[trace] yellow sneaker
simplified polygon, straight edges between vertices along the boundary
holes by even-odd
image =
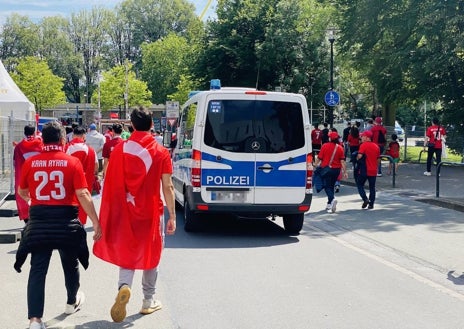
[[[129,301],[131,294],[131,290],[129,286],[127,285],[123,285],[119,290],[114,304],[111,309],[111,318],[112,318],[114,322],[121,322],[125,319],[126,315],[126,306]]]

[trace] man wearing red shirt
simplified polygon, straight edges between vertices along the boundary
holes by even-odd
[[[424,143],[424,148],[428,146],[427,153],[427,159],[426,170],[424,173],[425,176],[431,176],[431,168],[433,155],[435,154],[436,158],[437,164],[441,162],[441,159],[443,144],[446,138],[446,131],[444,127],[440,126],[438,118],[432,118],[432,126],[428,127],[426,133],[426,137]]]
[[[95,243],[93,251],[96,256],[119,267],[118,294],[110,313],[114,322],[122,322],[126,316],[126,306],[131,295],[131,288],[135,270],[143,270],[142,287],[144,297],[140,313],[145,314],[153,313],[161,308],[161,303],[154,299],[158,268],[163,247],[164,229],[164,208],[160,193],[162,189],[169,216],[166,228],[166,234],[174,234],[176,227],[175,214],[174,188],[171,180],[172,170],[172,162],[168,150],[157,143],[150,132],[153,123],[151,115],[146,108],[140,107],[134,109],[131,113],[131,123],[135,130],[127,140],[117,145],[111,153],[112,160],[108,164],[103,191],[100,213],[101,224],[104,234],[102,239]]]
[[[380,149],[378,145],[372,141],[372,129],[362,133],[361,136],[362,142],[358,150],[357,161],[365,161],[365,166],[366,172],[357,173],[356,178],[357,189],[363,201],[362,205],[362,209],[368,208],[369,209],[373,209],[376,196],[375,186],[380,154]],[[364,187],[366,180],[369,182],[369,197],[367,197]]]
[[[78,293],[79,285],[79,271],[78,260],[84,266],[88,265],[88,251],[84,228],[77,218],[79,202],[90,217],[94,230],[94,240],[98,240],[101,236],[101,231],[98,219],[85,178],[81,163],[78,159],[65,153],[66,133],[60,122],[52,121],[44,125],[42,132],[44,145],[42,153],[27,159],[23,166],[18,190],[19,194],[26,202],[30,202],[30,217],[17,253],[17,263],[19,250],[24,247],[31,255],[31,264],[27,291],[28,309],[28,317],[30,321],[30,329],[45,329],[42,319],[43,314],[45,294],[45,281],[53,249],[58,249],[64,273],[67,295],[66,314],[72,314],[80,308],[83,300],[83,294]],[[87,250],[87,259],[82,259],[82,249]],[[20,269],[15,264],[15,269]]]
[[[372,138],[372,142],[373,142],[378,145],[380,150],[380,154],[383,154],[385,149],[386,143],[386,136],[387,132],[386,128],[382,125],[382,118],[380,117],[376,117],[374,121],[374,125],[373,126],[370,130],[373,134]],[[381,163],[382,162],[379,162],[377,176],[380,177],[382,176]]]
[[[31,125],[26,125],[24,128],[24,132],[25,138],[15,146],[14,151],[13,159],[14,163],[15,177],[15,196],[19,219],[27,223],[29,216],[29,206],[18,194],[18,190],[19,182],[21,174],[21,169],[26,159],[41,152],[43,144],[41,138],[35,135],[35,127]]]
[[[335,184],[342,170],[345,179],[347,176],[344,150],[339,141],[339,136],[337,132],[331,132],[328,134],[329,142],[323,144],[316,160],[316,166],[320,165],[322,167],[330,166],[330,171],[323,177],[324,181],[324,187],[328,200],[326,210],[330,213],[334,213],[336,210],[337,201],[334,196],[335,188]]]
[[[89,191],[92,189],[95,180],[95,176],[98,172],[98,162],[95,150],[91,147],[85,144],[85,137],[86,129],[80,126],[73,129],[73,136],[67,147],[66,153],[71,155],[79,159],[83,167],[87,184]],[[87,221],[87,215],[82,207],[80,205],[79,210],[79,219],[84,226]]]
[[[103,177],[105,177],[106,169],[107,169],[110,156],[111,153],[115,147],[117,145],[123,141],[122,137],[121,139],[121,134],[123,130],[123,128],[121,124],[113,124],[112,129],[113,133],[113,137],[104,144],[102,152],[103,162]]]

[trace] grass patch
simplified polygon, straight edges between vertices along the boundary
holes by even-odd
[[[400,150],[401,160],[403,162],[415,162],[419,163],[419,156],[420,158],[420,163],[426,163],[427,157],[427,152],[425,148],[425,152],[423,147],[417,146],[407,146],[407,150],[406,159],[404,159],[404,150],[403,146]],[[447,158],[442,157],[442,161],[456,162],[461,163],[462,159],[462,155],[456,154],[454,154],[448,151]],[[422,153],[420,152],[423,151]]]

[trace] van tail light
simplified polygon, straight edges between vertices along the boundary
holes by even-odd
[[[311,153],[308,153],[306,159],[306,190],[308,191],[307,194],[312,188],[312,184],[313,166],[313,157]]]
[[[194,149],[192,153],[192,158],[191,177],[191,181],[192,187],[201,187],[201,152],[198,150]]]

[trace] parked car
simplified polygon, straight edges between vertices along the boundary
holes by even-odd
[[[401,143],[404,139],[404,130],[398,122],[398,121],[395,120],[395,125],[394,129],[395,133],[398,137],[398,139]]]

